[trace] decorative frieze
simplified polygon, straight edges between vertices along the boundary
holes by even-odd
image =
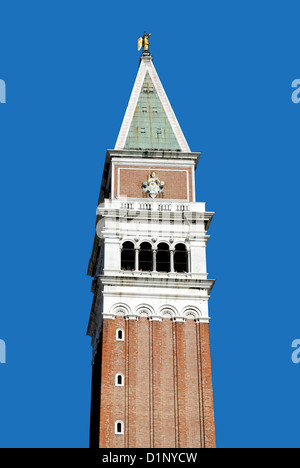
[[[114,320],[117,317],[123,317],[127,320],[137,320],[141,317],[146,317],[151,321],[161,321],[164,319],[170,319],[175,322],[184,322],[190,319],[197,321],[197,323],[208,323],[210,318],[198,307],[194,305],[186,306],[181,310],[179,310],[175,307],[167,304],[155,309],[152,306],[143,304],[139,305],[132,310],[127,304],[116,304],[111,307],[109,311],[105,311],[102,315],[103,319],[110,319]]]

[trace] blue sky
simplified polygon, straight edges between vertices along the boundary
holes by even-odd
[[[299,447],[299,399],[300,367],[291,362],[291,341],[300,338],[299,275],[299,136],[300,106],[292,103],[291,81],[300,78],[299,53],[299,2],[243,1],[128,2],[11,0],[1,2],[0,56],[0,76],[7,84],[7,104],[0,105],[1,205],[1,262],[0,339],[6,340],[8,364],[0,365],[0,447],[88,447],[91,373],[91,347],[86,332],[92,299],[90,291],[91,280],[86,273],[94,235],[95,215],[106,149],[114,147],[138,68],[139,54],[136,49],[136,39],[145,31],[151,31],[151,50],[156,68],[191,149],[202,152],[196,175],[197,201],[206,201],[207,209],[216,213],[211,225],[207,256],[209,276],[217,280],[210,301],[212,358],[217,441],[218,447]]]

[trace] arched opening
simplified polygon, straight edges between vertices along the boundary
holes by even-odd
[[[139,255],[139,269],[145,271],[152,271],[153,269],[153,257],[152,248],[151,244],[147,242],[143,242],[140,246]]]
[[[115,433],[116,435],[120,435],[124,434],[124,423],[121,421],[116,421],[115,426]]]
[[[115,381],[115,385],[118,386],[122,386],[123,388],[124,384],[124,378],[123,374],[116,374]]]
[[[118,329],[116,332],[116,340],[119,341],[124,341],[124,330],[122,329]]]
[[[188,272],[188,255],[186,247],[184,244],[178,244],[175,246],[174,261],[174,268],[175,272],[181,273],[185,273]]]
[[[170,272],[170,253],[168,244],[164,243],[160,243],[157,248],[156,261],[156,270],[159,272]]]
[[[121,269],[124,270],[134,270],[135,268],[135,253],[134,244],[131,242],[125,242],[122,247],[121,258]]]

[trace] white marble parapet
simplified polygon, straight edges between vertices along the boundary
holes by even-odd
[[[141,198],[136,200],[122,199],[105,199],[103,203],[98,206],[97,211],[97,215],[102,215],[103,211],[110,210],[142,211],[165,212],[180,213],[184,212],[197,213],[206,213],[205,207],[205,202],[195,202],[197,203],[182,201],[183,200],[173,201],[165,200],[161,199],[157,200],[145,199]],[[207,213],[208,214],[213,215],[213,213]]]

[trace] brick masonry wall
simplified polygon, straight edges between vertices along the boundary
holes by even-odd
[[[147,180],[149,176],[149,172],[155,172],[160,181],[165,181],[164,198],[167,199],[193,201],[193,197],[192,172],[191,168],[185,168],[171,167],[167,169],[160,167],[134,167],[115,166],[115,171],[114,178],[115,182],[114,197],[121,196],[131,198],[143,198],[142,185],[143,181]],[[118,179],[120,183],[118,184]]]
[[[149,320],[144,316],[137,320],[126,320],[122,317],[118,317],[114,320],[104,320],[103,325],[100,401],[100,417],[99,446],[103,448],[189,448],[200,447],[211,448],[215,447],[215,432],[209,337],[209,324],[199,324],[189,319],[185,323],[175,322],[165,318],[162,322]],[[115,387],[115,376],[119,372],[125,376],[125,387]],[[118,419],[124,422],[124,435],[115,435],[115,423]],[[116,341],[116,331],[119,327],[125,330],[125,341]],[[93,421],[97,417],[93,414]]]

